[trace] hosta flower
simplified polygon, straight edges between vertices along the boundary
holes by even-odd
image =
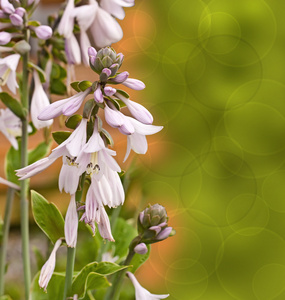
[[[125,13],[123,7],[130,7],[134,6],[135,2],[134,0],[101,0],[100,5],[103,9],[115,17],[122,20],[125,16]]]
[[[60,191],[64,190],[68,193],[73,194],[76,192],[78,185],[79,178],[81,174],[78,170],[78,164],[75,162],[77,157],[86,143],[86,129],[87,119],[82,119],[81,123],[78,126],[70,136],[63,142],[59,146],[52,150],[52,153],[46,158],[44,158],[28,166],[18,170],[17,171],[16,175],[20,177],[20,180],[24,180],[41,172],[48,167],[57,159],[61,156],[63,160],[63,164],[60,172],[59,179],[59,187]]]
[[[55,268],[56,258],[56,253],[62,242],[60,238],[55,244],[55,245],[51,253],[49,258],[43,266],[41,270],[40,276],[39,279],[39,286],[42,288],[46,291],[46,289],[51,278]]]
[[[129,277],[133,284],[135,288],[135,294],[136,300],[151,300],[164,299],[168,297],[170,295],[168,294],[160,295],[152,294],[147,290],[140,285],[135,276],[131,272],[127,272],[128,277]]]
[[[10,42],[13,36],[13,34],[3,31],[4,32],[0,32],[0,45],[5,45]]]
[[[37,129],[42,129],[40,128],[51,126],[53,122],[53,120],[41,121],[38,119],[38,114],[51,104],[44,90],[39,77],[38,73],[34,70],[34,82],[35,86],[31,102],[31,115],[32,121],[34,125]]]
[[[74,248],[76,247],[77,240],[78,220],[78,215],[77,211],[75,198],[75,194],[74,193],[71,197],[70,204],[69,204],[65,219],[65,225],[64,229],[65,233],[65,239],[68,246]]]
[[[148,146],[146,138],[146,135],[151,135],[156,133],[162,130],[163,126],[146,125],[130,117],[126,117],[130,122],[133,126],[135,130],[135,132],[130,135],[127,136],[127,151],[124,160],[125,162],[130,153],[131,149],[135,152],[139,154],[144,154],[147,152]]]
[[[1,177],[0,178],[0,184],[3,184],[9,187],[13,188],[17,190],[20,190],[20,187],[17,185]]]
[[[51,27],[50,27],[46,25],[41,25],[39,26],[34,28],[35,33],[39,39],[47,40],[48,39],[52,36],[52,31]]]
[[[4,12],[8,14],[11,14],[15,12],[15,9],[13,5],[7,0],[1,0],[1,7]]]
[[[80,107],[82,103],[91,90],[91,87],[82,92],[80,92],[73,96],[66,99],[59,100],[51,104],[46,108],[38,115],[38,119],[42,121],[50,120],[63,114],[67,116],[70,116],[76,112]]]
[[[19,87],[16,80],[16,71],[20,57],[20,55],[18,54],[14,54],[7,56],[4,58],[0,58],[0,87],[5,85],[6,83],[11,92],[15,93],[16,95],[16,89]]]

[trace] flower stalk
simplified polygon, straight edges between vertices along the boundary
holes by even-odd
[[[29,182],[30,181],[26,180],[21,181],[20,189],[21,217],[21,227],[22,249],[22,255],[24,272],[25,294],[25,300],[29,299],[29,295],[31,278],[30,262],[29,249],[29,204],[27,198],[29,187]],[[29,73],[28,68],[29,52],[25,52],[27,53],[22,54],[23,65],[22,76],[22,85],[21,102],[24,110],[27,112],[29,111],[29,86],[28,79]],[[22,128],[21,151],[21,168],[28,166],[28,114],[22,120]],[[24,35],[24,39],[27,43],[29,40],[29,29],[25,28],[23,29]],[[26,23],[26,17],[24,17],[25,21]]]
[[[63,300],[66,300],[67,298],[72,296],[72,281],[74,268],[75,258],[76,248],[74,248],[68,247],[67,252],[67,256],[66,273],[65,280],[64,295]]]
[[[0,297],[5,294],[4,293],[4,283],[5,283],[4,279],[5,271],[6,257],[7,253],[8,239],[10,224],[11,215],[14,197],[15,191],[15,189],[11,188],[9,188],[7,194],[7,198],[5,212],[4,216],[3,233],[2,241],[0,249]]]

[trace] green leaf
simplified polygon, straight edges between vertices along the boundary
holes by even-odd
[[[126,105],[123,101],[119,99],[115,99],[119,105],[121,109],[122,108],[127,106]]]
[[[12,298],[8,295],[4,295],[0,297],[0,300],[12,300]]]
[[[150,245],[147,245],[148,251],[146,254],[140,254],[136,253],[133,258],[131,262],[132,268],[131,268],[130,272],[135,273],[136,270],[143,264],[144,264],[149,257],[151,248]]]
[[[55,79],[59,79],[60,77],[60,68],[58,64],[53,63],[52,65],[51,76],[50,74],[51,78]]]
[[[48,143],[48,144],[44,142],[40,143],[36,148],[30,151],[29,150],[28,157],[28,164],[31,164],[45,157],[50,151],[52,143],[52,142],[51,138]]]
[[[18,185],[20,184],[18,178],[15,173],[15,169],[16,170],[21,168],[21,154],[19,148],[20,150],[20,144],[18,150],[16,150],[12,147],[10,147],[5,159],[5,168],[6,176],[7,180],[8,180]]]
[[[17,116],[22,119],[23,118],[25,117],[26,113],[25,113],[23,108],[19,101],[12,97],[7,93],[6,92],[2,92],[1,94],[0,92],[0,98],[5,105]]]
[[[38,272],[35,276],[33,280],[31,285],[31,289],[30,300],[59,300],[63,299],[64,290],[65,276],[62,274],[54,272],[49,283],[47,288],[47,292],[44,292],[44,290],[40,288],[38,282],[40,274],[40,272]]]
[[[67,131],[56,131],[58,132],[53,132],[52,134],[53,138],[57,144],[60,144],[66,140],[71,134],[71,132]]]
[[[44,83],[46,80],[46,75],[43,69],[42,69],[38,66],[31,62],[28,63],[28,67],[29,67],[37,71],[41,82]]]
[[[84,81],[79,82],[78,85],[79,89],[84,92],[86,89],[92,86],[92,82],[84,80]]]
[[[137,236],[137,232],[135,228],[129,224],[122,218],[118,218],[116,222],[115,229],[113,230],[113,234],[115,241],[115,251],[114,256],[118,256],[121,258],[126,256],[128,252],[128,250],[130,243],[133,239],[133,238]]]
[[[78,86],[79,81],[75,81],[77,82],[73,82],[70,84],[73,89],[78,92],[81,92],[80,88]]]
[[[109,98],[108,98],[114,105],[119,112],[120,110],[120,105],[117,101],[117,99]]]
[[[126,98],[130,98],[130,97],[128,93],[122,90],[118,89],[116,89],[117,93],[118,93],[125,97]]]
[[[114,143],[113,139],[109,132],[107,131],[103,128],[101,128],[101,134],[103,134],[106,138],[108,143],[112,148],[114,144]]]
[[[32,206],[32,210],[35,221],[42,231],[47,235],[50,240],[54,243],[60,238],[64,237],[64,220],[61,213],[58,209],[53,203],[49,203],[43,196],[36,192],[32,190],[31,192]]]
[[[82,116],[78,114],[74,115],[73,115],[68,118],[65,122],[66,127],[71,129],[75,129],[77,127],[78,123],[80,123],[82,119]]]
[[[121,266],[114,263],[108,262],[103,262],[97,263],[96,261],[85,266],[78,274],[74,279],[72,284],[72,288],[73,294],[77,294],[81,297],[84,296],[87,290],[92,289],[105,288],[109,286],[110,284],[107,279],[106,276],[117,272],[128,267],[126,266]]]
[[[40,22],[34,20],[30,20],[29,22],[28,20],[28,26],[30,26],[37,27],[41,25]]]

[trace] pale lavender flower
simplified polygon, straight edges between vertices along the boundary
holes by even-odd
[[[50,102],[44,90],[38,74],[35,70],[33,74],[35,86],[31,102],[31,115],[32,121],[35,127],[38,129],[51,126],[53,122],[53,120],[41,121],[37,118],[40,112],[50,105]]]
[[[39,39],[47,40],[48,39],[51,37],[53,32],[52,31],[51,27],[50,27],[46,25],[41,25],[39,26],[34,28],[35,33]]]
[[[19,15],[15,13],[12,14],[11,13],[9,17],[11,22],[14,26],[22,26],[23,24],[23,18]]]
[[[106,96],[112,96],[116,93],[116,89],[108,86],[109,87],[105,87],[104,90],[104,92]]]
[[[76,38],[74,34],[72,32],[70,36],[65,38],[65,50],[68,63],[69,64],[79,64],[81,63],[81,59],[80,48]]]
[[[18,16],[23,17],[26,12],[26,11],[23,7],[19,7],[15,9],[15,14],[20,15]]]
[[[74,18],[73,14],[74,8],[74,0],[68,0],[68,2],[64,12],[61,18],[60,22],[58,26],[58,32],[66,38],[68,38],[72,35],[74,24]]]
[[[20,55],[18,54],[12,54],[4,58],[0,58],[0,86],[4,86],[6,84],[12,93],[16,94],[16,89],[19,87],[16,80],[16,71],[20,57]]]
[[[13,37],[13,34],[3,31],[4,32],[0,32],[0,45],[5,45],[10,42]]]
[[[153,123],[153,117],[149,111],[143,106],[142,105],[131,100],[118,93],[117,92],[115,96],[117,97],[125,103],[128,108],[130,112],[133,116],[135,118],[142,123],[147,124],[149,125]]]
[[[111,232],[111,228],[109,218],[105,210],[104,206],[99,206],[99,210],[100,218],[98,225],[98,229],[103,239],[106,239],[113,242],[115,241],[113,237]]]
[[[126,80],[122,82],[122,84],[134,90],[143,90],[145,88],[145,84],[141,81],[137,79],[129,78],[126,79]]]
[[[69,98],[65,99],[59,100],[51,104],[46,108],[39,114],[38,119],[44,121],[52,119],[62,114],[69,116],[75,113],[80,107],[82,103],[86,97],[90,92],[92,88],[91,87],[82,92],[80,92]]]
[[[103,95],[102,93],[100,84],[98,84],[98,86],[94,93],[94,100],[98,103],[103,103]]]
[[[163,240],[167,238],[168,238],[171,233],[172,229],[172,227],[167,227],[161,231],[156,237],[156,240]]]
[[[65,225],[64,229],[65,233],[65,239],[68,246],[74,248],[76,247],[77,240],[78,222],[78,215],[77,211],[75,198],[75,194],[73,194],[72,196],[71,194],[71,199],[69,204],[65,219]]]
[[[135,152],[139,154],[144,154],[147,152],[148,146],[146,138],[146,135],[151,135],[156,133],[162,130],[163,126],[161,126],[147,125],[140,122],[135,119],[126,116],[125,118],[127,118],[133,126],[135,130],[136,131],[132,134],[127,136],[127,149],[124,161],[125,162],[128,157],[130,153],[131,149]]]
[[[152,294],[147,290],[140,285],[135,276],[130,272],[128,272],[126,273],[132,282],[135,288],[135,294],[136,300],[151,300],[164,299],[168,297],[170,295],[168,294],[160,295]]]
[[[51,253],[49,258],[43,266],[41,270],[40,276],[39,279],[39,286],[45,290],[46,291],[48,284],[53,274],[55,268],[56,258],[56,253],[62,242],[60,238],[59,240],[57,240],[53,249]]]
[[[1,7],[4,12],[8,14],[11,14],[15,12],[15,9],[13,5],[7,0],[1,0]]]
[[[148,249],[145,243],[141,243],[139,244],[134,247],[134,252],[142,255],[147,253],[148,251]]]
[[[121,73],[120,73],[115,77],[111,79],[110,80],[111,84],[113,82],[117,83],[121,83],[127,80],[127,79],[129,75],[130,74],[126,71],[125,71]]]

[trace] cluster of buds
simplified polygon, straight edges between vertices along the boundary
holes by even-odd
[[[158,242],[164,240],[170,236],[174,235],[175,231],[170,227],[168,225],[168,218],[167,213],[164,207],[158,204],[152,205],[149,204],[147,208],[139,214],[137,225],[139,235],[132,241],[131,245],[136,253],[143,254],[147,253],[148,250],[146,244],[150,244]]]

